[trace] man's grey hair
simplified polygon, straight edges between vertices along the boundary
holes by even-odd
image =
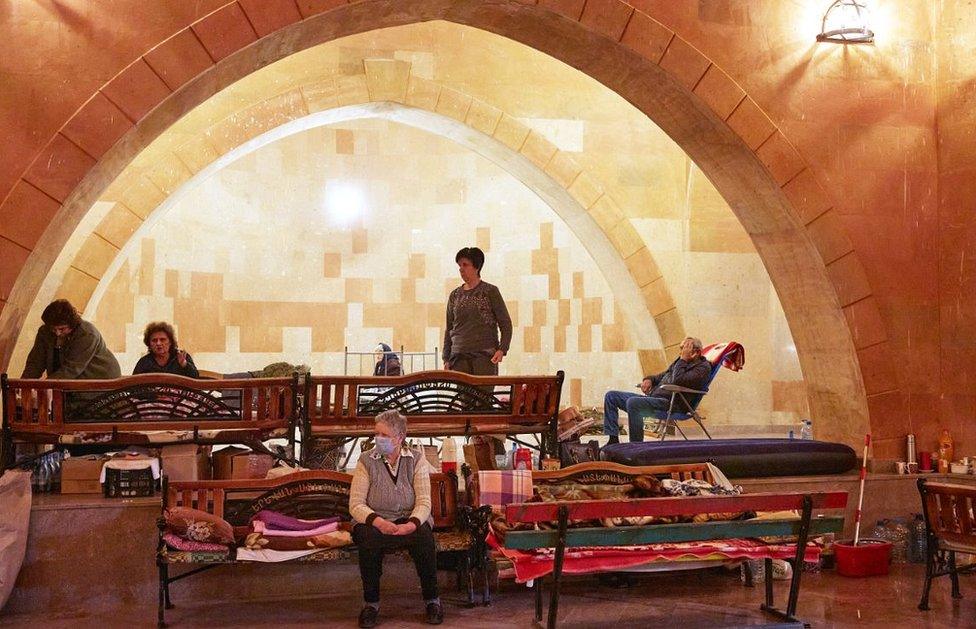
[[[401,438],[405,438],[407,434],[407,418],[396,410],[389,410],[383,412],[376,416],[375,422],[384,424],[392,430],[394,434]]]
[[[699,353],[702,353],[703,345],[701,340],[697,338],[693,337],[686,337],[686,340],[691,340],[693,349]]]

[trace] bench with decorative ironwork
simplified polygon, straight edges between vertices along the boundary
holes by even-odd
[[[976,486],[930,482],[921,477],[918,481],[926,527],[926,575],[919,609],[925,611],[929,609],[928,600],[932,581],[935,577],[949,575],[951,582],[951,594],[953,598],[962,598],[959,585],[959,574],[976,573],[976,563],[960,566],[956,562],[956,553],[976,555]]]
[[[320,439],[332,439],[339,446],[352,439],[373,434],[376,415],[387,410],[397,410],[408,417],[410,437],[468,436],[478,434],[505,434],[517,440],[519,435],[538,435],[540,450],[555,456],[557,445],[556,435],[561,388],[564,376],[562,370],[553,376],[473,376],[453,371],[428,371],[395,377],[355,376],[313,376],[306,379],[305,402],[306,421],[303,432],[303,444]]]
[[[208,443],[242,443],[258,447],[267,438],[282,437],[293,443],[295,429],[300,419],[298,378],[263,378],[232,380],[200,380],[165,374],[145,374],[110,380],[68,380],[12,379],[2,375],[4,468],[13,463],[13,441],[56,444],[83,443],[126,445],[139,443],[156,445],[185,442]]]
[[[254,515],[263,510],[270,510],[303,519],[317,519],[339,516],[346,522],[350,520],[348,505],[352,474],[327,470],[312,470],[293,473],[276,479],[248,480],[225,480],[170,482],[163,477],[162,512],[172,507],[187,507],[204,511],[227,520],[233,527],[246,527]],[[452,474],[432,473],[431,478],[431,514],[438,553],[457,553],[459,586],[462,578],[467,586],[468,603],[473,601],[470,553],[473,545],[466,519],[467,511],[458,507],[457,478]],[[164,610],[173,607],[170,601],[170,583],[222,565],[256,562],[238,560],[237,548],[228,546],[225,552],[171,550],[162,539],[166,529],[165,517],[158,520],[159,538],[156,553],[156,562],[159,573],[158,606],[158,624],[164,626]],[[355,557],[355,545],[340,548],[324,549],[286,562],[307,565],[311,563],[349,560]],[[196,566],[171,576],[170,565]]]
[[[608,500],[533,502],[508,505],[505,510],[508,524],[555,522],[556,527],[548,530],[508,531],[504,538],[504,548],[520,550],[554,549],[554,566],[547,624],[550,629],[556,625],[566,549],[576,547],[607,547],[787,536],[795,539],[794,567],[786,609],[780,610],[774,607],[772,583],[772,555],[765,556],[766,580],[764,611],[789,622],[800,622],[795,618],[803,561],[809,536],[831,532],[837,533],[843,530],[843,517],[825,517],[811,518],[813,509],[842,509],[847,503],[847,492],[820,493],[763,493],[732,496],[695,496]],[[693,522],[635,526],[569,528],[570,521],[654,516],[670,518],[694,516],[700,514],[759,512],[799,510],[801,516],[788,518]],[[634,468],[648,475],[660,476],[674,473],[698,476],[697,470],[674,470],[669,466]],[[542,582],[536,580],[536,621],[542,621]],[[595,467],[579,477],[601,475]]]

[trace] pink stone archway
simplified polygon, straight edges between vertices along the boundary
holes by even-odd
[[[856,443],[868,426],[867,405],[856,349],[885,339],[864,339],[861,330],[877,330],[880,317],[862,269],[828,199],[802,157],[751,98],[718,65],[654,19],[621,0],[492,2],[473,0],[240,0],[231,2],[157,45],[100,88],[49,142],[0,206],[0,216],[35,211],[53,218],[43,234],[25,233],[3,252],[14,269],[20,269],[12,286],[0,287],[9,298],[0,316],[0,364],[6,365],[32,297],[73,230],[94,200],[136,154],[184,113],[242,76],[296,51],[346,35],[394,25],[441,19],[476,27],[516,40],[569,64],[608,86],[643,111],[695,160],[730,205],[752,237],[779,294],[796,343],[812,413],[824,438]]]

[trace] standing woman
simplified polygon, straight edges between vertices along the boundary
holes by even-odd
[[[166,373],[194,378],[199,378],[199,373],[190,355],[184,350],[178,348],[174,328],[166,322],[152,322],[146,326],[143,340],[149,351],[146,355],[139,359],[132,374],[153,373]]]
[[[485,261],[485,254],[478,247],[466,247],[458,251],[455,258],[463,284],[452,291],[448,299],[443,354],[444,368],[459,371],[473,375],[498,375],[498,365],[507,353],[512,337],[512,322],[504,301],[497,287],[481,280],[480,273]]]

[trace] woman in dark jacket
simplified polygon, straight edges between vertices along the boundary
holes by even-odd
[[[166,373],[194,378],[199,378],[199,373],[190,355],[178,347],[174,329],[171,325],[165,322],[153,322],[146,326],[143,340],[149,352],[138,361],[132,374],[151,373]]]
[[[379,343],[373,351],[377,357],[373,376],[398,376],[402,373],[400,360],[398,355],[387,345],[383,343]]]

